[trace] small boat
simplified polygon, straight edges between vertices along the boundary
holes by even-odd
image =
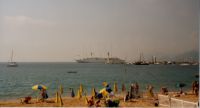
[[[13,62],[13,50],[12,50],[10,62],[9,61],[7,67],[17,67],[19,65],[15,62]]]
[[[77,71],[68,71],[68,73],[77,73]]]
[[[186,62],[184,62],[178,65],[183,66],[187,66],[192,65]]]
[[[195,65],[199,65],[199,63],[193,63],[192,65],[197,66]]]
[[[133,64],[138,65],[149,65],[149,63],[143,62],[142,62],[138,61],[140,62],[136,62]]]

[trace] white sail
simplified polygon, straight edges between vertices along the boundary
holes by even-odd
[[[9,61],[7,66],[10,67],[17,67],[18,66],[16,62],[13,62],[13,50],[12,50],[10,59],[10,63]]]

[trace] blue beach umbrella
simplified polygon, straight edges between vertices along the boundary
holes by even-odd
[[[199,78],[199,75],[197,74],[196,73],[195,78]]]
[[[177,82],[176,87],[182,88],[186,86],[186,84],[182,83],[178,83]]]
[[[182,88],[186,86],[186,84],[184,83],[177,83],[176,86],[177,87],[181,88],[180,89],[180,93],[182,94],[183,92]]]
[[[34,90],[38,90],[45,89],[46,91],[47,87],[43,85],[36,85],[32,86],[33,91]]]

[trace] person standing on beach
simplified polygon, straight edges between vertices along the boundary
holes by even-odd
[[[138,97],[139,90],[139,86],[137,82],[135,84],[135,92]]]
[[[153,86],[152,85],[148,85],[147,90],[148,90],[148,94],[150,97],[154,97],[153,88]]]
[[[192,84],[192,93],[195,94],[195,88],[197,81],[193,81]]]
[[[130,99],[134,98],[135,86],[134,84],[131,84],[130,89]]]
[[[197,97],[198,95],[199,89],[199,85],[198,81],[193,81],[192,86],[192,93],[196,95]]]
[[[199,92],[199,83],[196,81],[195,85],[194,90],[195,95],[198,96]]]
[[[125,92],[126,90],[125,84],[123,82],[122,87],[122,92]]]
[[[126,102],[130,99],[130,95],[129,91],[128,91],[124,98],[124,102]]]
[[[41,97],[41,101],[44,102],[44,100],[48,98],[48,95],[46,90],[44,89],[39,90],[42,91],[40,93]]]

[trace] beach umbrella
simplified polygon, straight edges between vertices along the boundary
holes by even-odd
[[[83,92],[83,87],[81,83],[79,88],[81,95]]]
[[[84,95],[85,100],[85,104],[88,104],[88,100],[89,101],[87,97],[85,96]]]
[[[186,86],[186,84],[182,83],[178,83],[177,82],[176,87],[182,88]]]
[[[60,87],[60,94],[63,94],[63,88],[61,84]]]
[[[78,88],[77,95],[78,100],[79,99],[82,98],[82,94]]]
[[[110,94],[106,91],[106,88],[102,88],[104,89],[101,89],[99,93],[100,93],[104,96],[102,97],[106,97]]]
[[[96,92],[95,88],[92,88],[92,93],[91,93],[94,98],[96,96]]]
[[[63,106],[63,101],[61,95],[59,95],[59,105],[60,107]]]
[[[117,83],[115,81],[113,89],[115,94],[116,92],[117,94],[118,90]]]
[[[103,82],[102,84],[105,88],[108,84],[107,82]]]
[[[73,88],[71,88],[71,97],[75,97],[75,94]]]
[[[56,92],[55,104],[56,103],[58,103],[58,98],[59,100],[58,96],[58,92]]]
[[[122,84],[122,92],[125,92],[126,90],[125,84]]]
[[[38,90],[45,89],[46,91],[47,87],[43,85],[36,85],[32,86],[33,91],[34,90]]]
[[[197,74],[196,73],[195,78],[199,78],[199,75]]]
[[[180,88],[180,93],[182,93],[184,91],[181,89],[187,85],[183,83],[177,83],[177,85],[176,86]]]

